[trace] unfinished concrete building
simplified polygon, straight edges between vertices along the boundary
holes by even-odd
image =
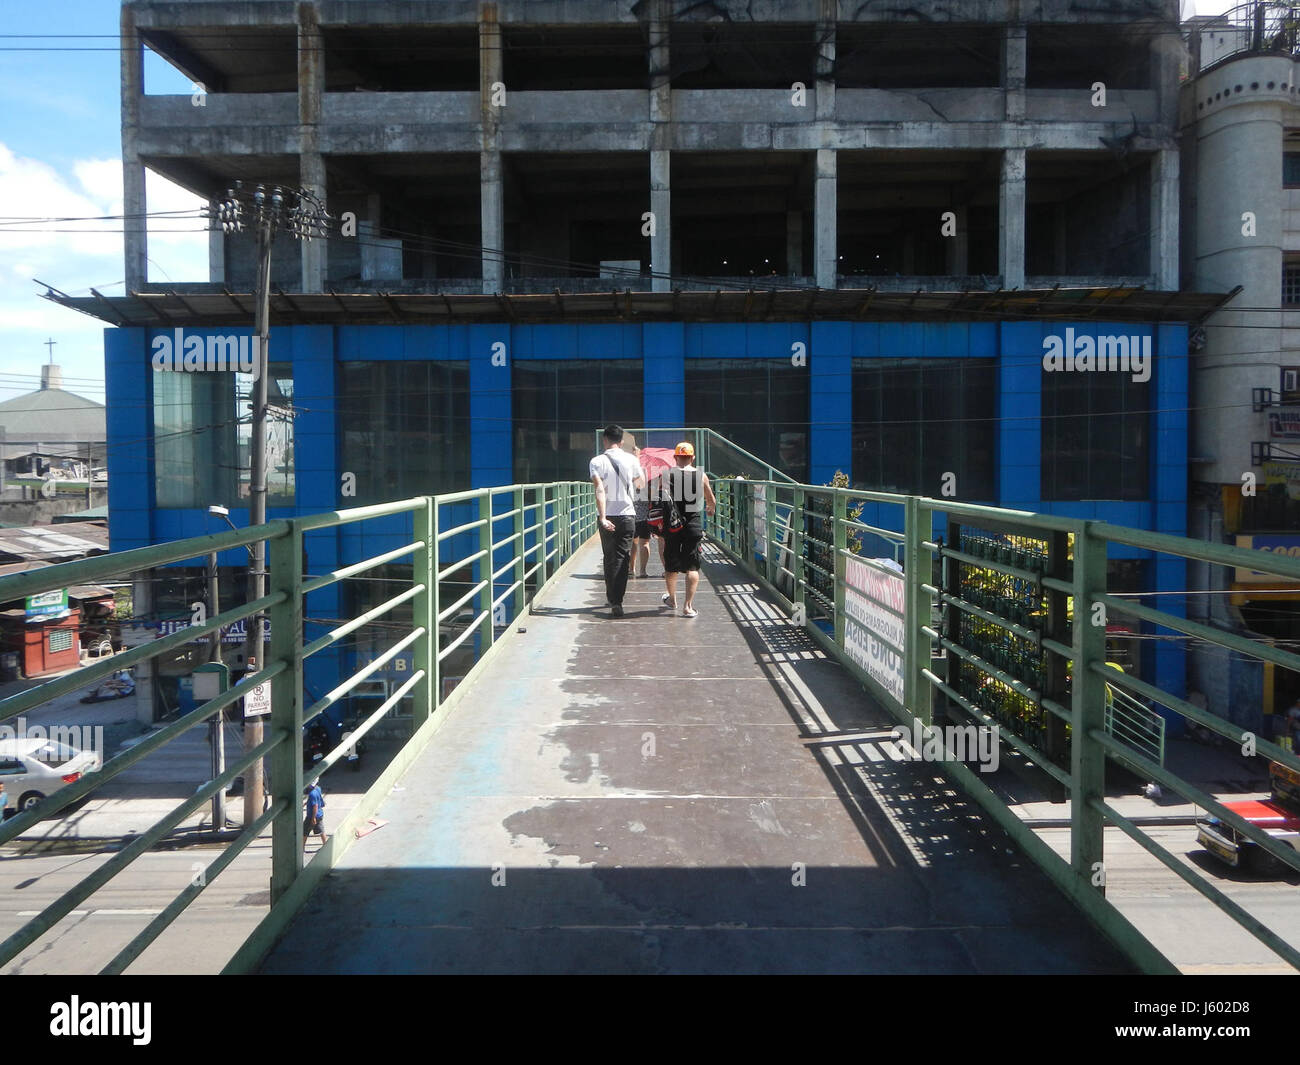
[[[210,339],[250,330],[255,252],[249,237],[211,234],[210,276],[163,284],[148,277],[145,175],[150,168],[215,202],[234,180],[305,186],[323,199],[339,223],[328,240],[274,246],[270,381],[291,418],[269,508],[272,517],[472,487],[585,476],[597,425],[709,426],[797,479],[825,484],[840,470],[858,487],[956,497],[1182,534],[1186,530],[1187,328],[1220,300],[1179,290],[1177,103],[1180,43],[1175,0],[968,0],[897,5],[852,0],[127,0],[121,7],[127,296],[64,300],[115,325],[106,342],[115,549],[207,532],[207,505],[245,506],[247,429],[236,422],[249,382],[240,374],[153,372],[150,345],[178,328]],[[1151,373],[1050,373],[1042,357],[1065,334],[1148,343]],[[1136,550],[1111,562],[1116,590],[1183,589],[1185,572]],[[1171,692],[1181,689],[1182,651],[1150,640],[1133,649],[1134,665]],[[190,93],[156,94],[143,80],[146,47],[193,79]],[[378,544],[344,537],[312,554],[314,570],[374,554]],[[862,519],[880,526],[895,519],[872,504]],[[367,604],[336,602],[351,617]]]
[[[724,279],[779,278],[794,286],[980,289],[1129,284],[1176,290],[1178,154],[1173,140],[1180,42],[1174,0],[1126,0],[1084,10],[1063,0],[970,0],[907,6],[811,0],[694,3],[683,0],[258,0],[139,0],[123,6],[123,122],[128,214],[145,210],[144,169],[149,167],[205,196],[218,196],[235,179],[303,184],[325,197],[334,214],[354,213],[359,234],[277,256],[276,281],[284,289],[473,292],[579,291],[605,279],[661,291]],[[140,48],[150,47],[195,81],[195,96],[151,96],[142,82]],[[210,280],[246,288],[252,258],[214,236]],[[127,243],[128,289],[147,283],[145,233],[137,227]]]

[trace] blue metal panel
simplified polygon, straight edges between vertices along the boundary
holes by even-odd
[[[1000,324],[1000,342],[1001,356],[997,413],[999,421],[997,493],[1002,506],[1020,509],[1034,509],[1039,506],[1041,461],[1041,386],[1040,379],[1043,325],[1034,322]]]
[[[643,415],[646,427],[682,427],[685,419],[684,393],[685,381],[684,353],[688,328],[681,323],[655,322],[642,325],[644,390]]]
[[[852,374],[853,324],[841,322],[818,322],[812,324],[808,355],[808,363],[810,374],[810,477],[813,484],[829,483],[837,469],[851,474],[852,450]]]
[[[109,519],[110,550],[118,551],[152,542],[150,519],[154,504],[152,458],[150,431],[152,424],[152,384],[145,329],[139,328],[105,329],[106,382],[105,386],[107,458],[109,477]]]
[[[468,338],[471,442],[471,487],[511,484],[513,471],[511,431],[512,404],[511,400],[510,329],[503,324],[470,325]],[[505,344],[505,360],[500,359],[500,344]],[[494,350],[498,355],[494,366]]]

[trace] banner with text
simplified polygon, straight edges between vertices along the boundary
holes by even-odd
[[[858,559],[846,558],[845,610],[846,608],[845,648],[850,658],[899,703],[903,706],[903,664],[901,656],[893,648],[905,648],[904,603],[904,581],[901,575],[881,571]]]

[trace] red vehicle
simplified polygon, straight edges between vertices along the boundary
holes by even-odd
[[[1300,853],[1300,774],[1277,763],[1270,763],[1271,794],[1267,797],[1224,804],[1227,809]],[[1275,859],[1261,850],[1257,844],[1217,817],[1208,814],[1197,821],[1197,841],[1216,857],[1235,868],[1247,863],[1264,867],[1277,864]]]

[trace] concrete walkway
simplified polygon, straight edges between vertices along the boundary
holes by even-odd
[[[1124,972],[1129,966],[991,823],[924,764],[888,758],[890,718],[712,547],[694,619],[669,616],[659,609],[662,580],[631,581],[622,620],[609,618],[594,542],[536,605],[536,612],[471,689],[377,814],[389,824],[355,843],[319,888],[262,967],[267,973],[674,972]]]

